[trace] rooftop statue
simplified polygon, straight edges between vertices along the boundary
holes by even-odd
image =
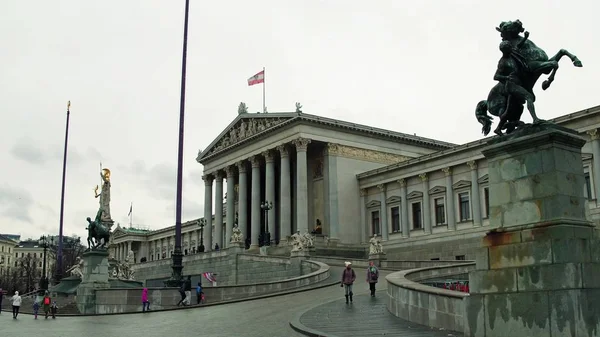
[[[487,136],[491,129],[492,118],[488,113],[501,119],[494,132],[498,135],[502,135],[504,130],[508,135],[524,124],[521,120],[525,102],[534,123],[545,122],[536,116],[534,104],[536,97],[532,89],[542,74],[549,75],[542,85],[543,90],[548,89],[554,80],[558,67],[558,63],[563,56],[567,56],[573,63],[575,67],[582,67],[581,61],[574,55],[564,49],[560,49],[557,54],[549,58],[544,50],[535,45],[529,38],[529,32],[525,32],[521,20],[501,22],[496,29],[500,33],[502,40],[499,47],[502,54],[494,78],[498,82],[490,91],[487,100],[483,100],[478,103],[476,109],[476,118],[482,125],[482,133]]]

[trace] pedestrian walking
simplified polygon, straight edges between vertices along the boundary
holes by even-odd
[[[13,319],[17,319],[18,313],[19,315],[19,311],[22,301],[21,295],[20,297],[18,291],[15,291],[14,295],[11,299],[12,308],[13,312]]]
[[[36,299],[33,304],[33,309],[34,319],[37,319],[40,306],[39,301],[38,303],[37,299]]]
[[[45,319],[47,319],[49,314],[51,310],[51,307],[52,301],[48,291],[47,290],[44,294],[44,296],[42,302],[43,307],[45,316]]]
[[[377,281],[378,283],[379,272],[378,268],[375,266],[373,261],[369,261],[369,266],[367,269],[367,277],[366,281],[369,283],[369,287],[371,295],[371,297],[375,297],[376,285]]]
[[[196,289],[197,300],[197,304],[199,304],[204,303],[203,298],[203,291],[201,282],[198,282]]]
[[[185,291],[185,281],[182,280],[181,283],[179,290],[180,296],[181,296],[181,300],[177,303],[177,306],[181,305],[185,305],[184,301],[185,301],[186,296]]]
[[[53,319],[57,318],[56,317],[57,312],[58,308],[56,301],[52,301],[51,308],[50,307],[52,318]]]
[[[148,299],[148,289],[143,287],[141,299],[143,306],[143,312],[150,311],[150,303]]]
[[[185,282],[185,305],[191,305],[191,294],[192,286],[191,275],[188,275],[187,279]]]
[[[356,278],[356,275],[354,271],[351,266],[351,262],[345,262],[345,266],[346,266],[342,274],[341,288],[342,287],[346,288],[345,289],[345,293],[346,303],[350,303],[353,301],[353,292],[352,290],[353,284]]]

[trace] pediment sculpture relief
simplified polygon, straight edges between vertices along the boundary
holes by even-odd
[[[209,153],[213,153],[219,151],[235,144],[249,137],[266,130],[284,121],[279,118],[254,118],[250,119],[243,119],[235,126],[228,131],[217,144],[213,147]]]

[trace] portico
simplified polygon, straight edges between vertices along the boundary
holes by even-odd
[[[251,248],[258,247],[260,234],[265,232],[265,215],[260,206],[263,201],[273,202],[273,208],[267,215],[272,244],[284,243],[295,231],[312,232],[318,219],[323,225],[323,235],[329,236],[330,241],[357,242],[362,240],[359,219],[360,208],[356,204],[359,191],[355,175],[360,172],[381,167],[449,147],[451,144],[300,113],[269,113],[265,114],[240,114],[204,151],[200,151],[196,161],[204,165],[205,199],[205,218],[210,220],[214,203],[214,236],[206,235],[204,241],[207,250],[214,249],[215,243],[227,248],[233,226],[237,223]],[[223,194],[223,179],[226,179],[227,188],[225,220],[222,218]],[[339,227],[342,221],[350,225],[342,234]]]

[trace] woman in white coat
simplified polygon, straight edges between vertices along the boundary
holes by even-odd
[[[18,291],[15,291],[15,293],[13,297],[11,298],[13,313],[13,319],[17,319],[17,318],[22,301],[22,299]]]

